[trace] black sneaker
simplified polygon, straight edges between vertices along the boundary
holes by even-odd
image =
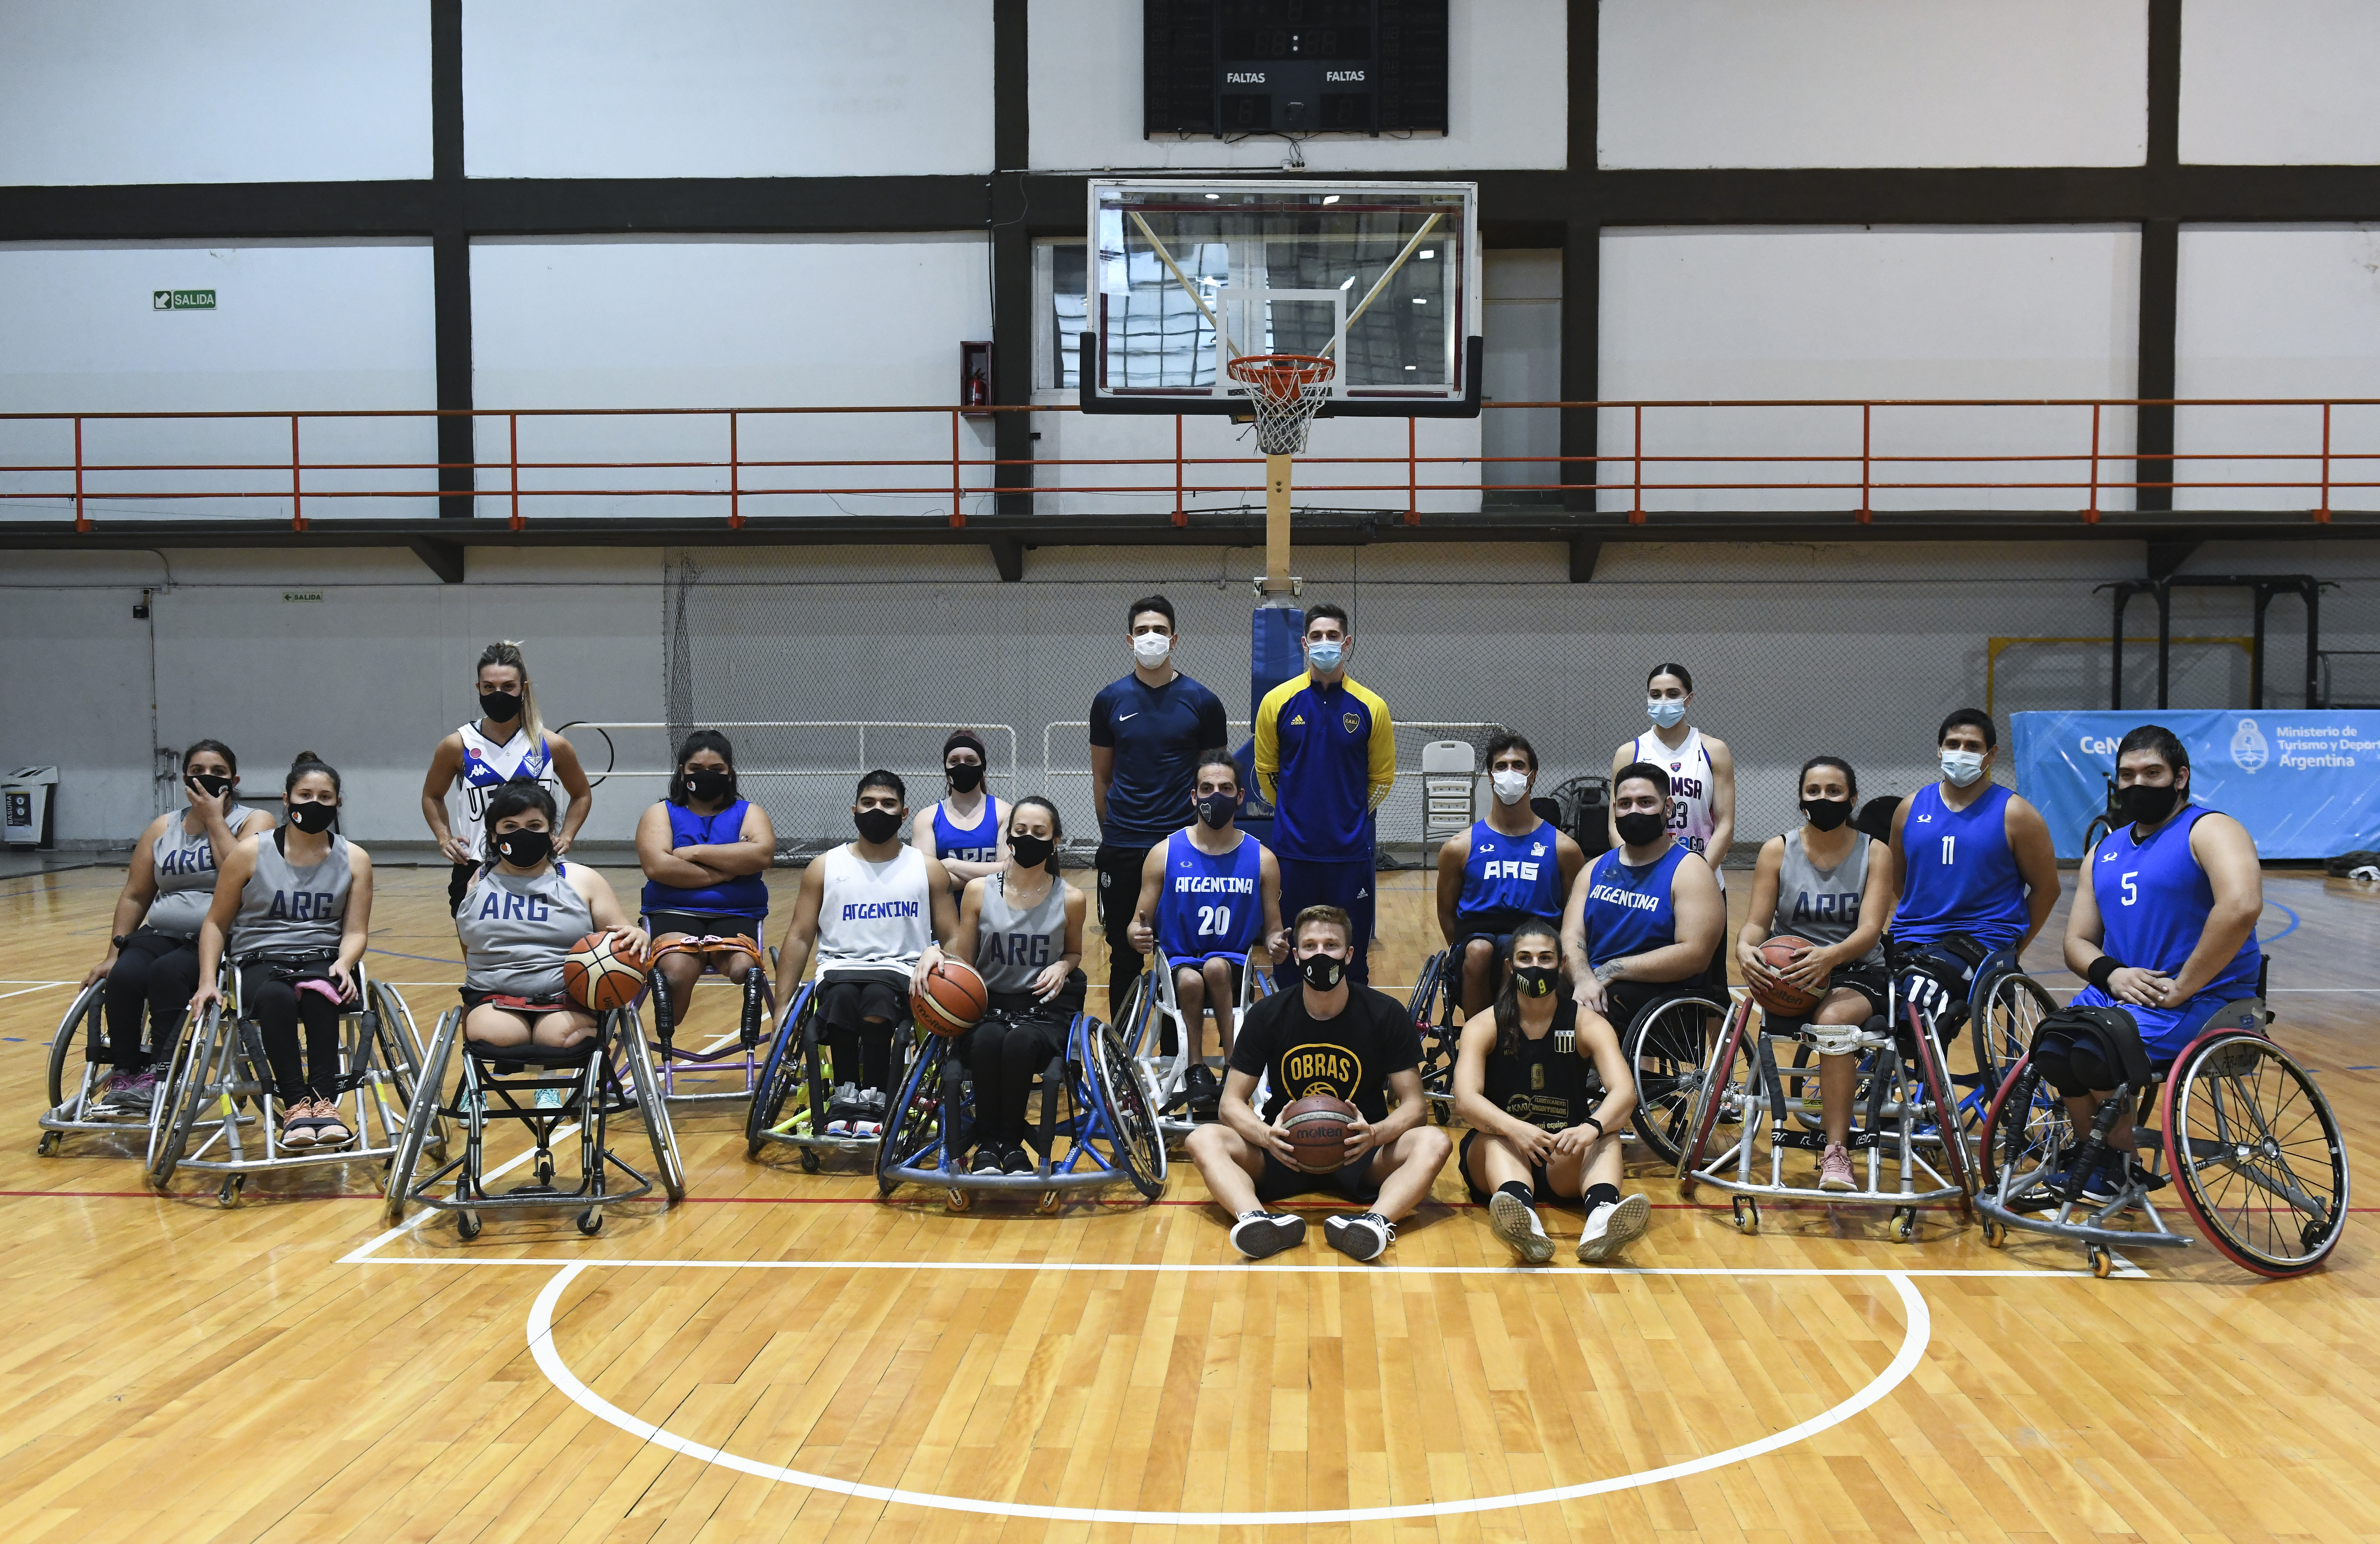
[[[1377,1212],[1367,1212],[1353,1217],[1333,1216],[1326,1221],[1324,1230],[1327,1241],[1330,1247],[1359,1261],[1368,1262],[1378,1258],[1395,1239],[1395,1226]]]
[[[1298,1215],[1270,1212],[1259,1209],[1242,1213],[1231,1230],[1231,1240],[1234,1248],[1247,1259],[1263,1259],[1297,1246],[1303,1242],[1306,1229],[1305,1221]]]
[[[1185,1078],[1184,1097],[1194,1120],[1211,1121],[1219,1117],[1220,1084],[1213,1070],[1201,1062],[1193,1065]]]
[[[1020,1144],[1009,1147],[1003,1155],[1002,1166],[1006,1174],[1014,1176],[1034,1174],[1037,1168],[1036,1159],[1026,1146]]]
[[[969,1172],[976,1175],[992,1175],[1002,1171],[1002,1155],[995,1145],[988,1141],[979,1145],[974,1153],[969,1167]]]

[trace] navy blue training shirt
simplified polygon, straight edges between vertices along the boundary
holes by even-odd
[[[1110,845],[1126,847],[1151,847],[1196,818],[1191,801],[1197,755],[1205,750],[1229,745],[1225,706],[1212,692],[1184,673],[1153,689],[1131,673],[1100,690],[1089,709],[1088,743],[1115,752],[1101,838]]]

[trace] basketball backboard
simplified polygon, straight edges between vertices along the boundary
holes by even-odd
[[[1245,415],[1248,406],[1223,366],[1243,355],[1290,354],[1328,357],[1336,366],[1318,416],[1470,416],[1478,414],[1482,287],[1475,184],[1268,179],[1220,181],[1195,179],[1091,181],[1088,191],[1089,255],[1079,402],[1086,412]]]

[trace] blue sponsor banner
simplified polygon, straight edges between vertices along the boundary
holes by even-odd
[[[2264,858],[2323,858],[2350,850],[2380,847],[2380,711],[2192,710],[2021,712],[2011,716],[2019,792],[2044,814],[2061,860],[2080,860],[2086,828],[2104,811],[2107,782],[2114,774],[2116,749],[2124,733],[2144,723],[2160,723],[2183,741],[2191,759],[2192,798],[2241,820]]]

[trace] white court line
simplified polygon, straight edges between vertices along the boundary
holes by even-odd
[[[389,1263],[366,1259],[371,1252],[440,1213],[437,1209],[422,1207],[414,1217],[384,1232],[334,1262],[340,1264]],[[537,1150],[533,1145],[521,1153],[482,1175],[482,1182],[502,1176],[535,1156]],[[556,1128],[552,1134],[552,1140],[577,1132],[578,1124],[573,1123]]]
[[[1477,1275],[1553,1277],[1604,1275],[1742,1277],[2034,1277],[2065,1280],[2093,1280],[2087,1272],[2022,1268],[1924,1268],[1600,1267],[1597,1273],[1549,1272],[1541,1266],[1518,1265],[1365,1266],[1260,1264],[1245,1261],[1177,1263],[1116,1262],[662,1260],[627,1258],[593,1260],[547,1257],[364,1257],[367,1252],[415,1224],[409,1222],[334,1262],[375,1266],[522,1266],[676,1270],[758,1270],[951,1273],[1032,1272],[1036,1273],[1181,1274],[1331,1273],[1346,1275]]]
[[[1201,1526],[1302,1526],[1467,1514],[1573,1500],[1688,1478],[1777,1451],[1840,1424],[1880,1401],[1908,1377],[1922,1359],[1931,1333],[1930,1313],[1924,1297],[1903,1271],[1806,1273],[1882,1274],[1896,1288],[1905,1309],[1905,1339],[1886,1369],[1862,1389],[1817,1416],[1748,1443],[1658,1468],[1576,1484],[1508,1495],[1380,1507],[1273,1512],[1166,1512],[1050,1506],[977,1500],[852,1482],[749,1459],[677,1435],[620,1410],[586,1385],[563,1360],[552,1343],[552,1313],[563,1292],[580,1273],[601,1262],[569,1262],[548,1282],[531,1307],[527,1326],[528,1345],[539,1366],[560,1391],[590,1414],[650,1444],[754,1477],[852,1497],[942,1511],[1052,1521]],[[1737,1273],[1697,1270],[1676,1273]],[[1647,1268],[1634,1274],[1667,1273]]]
[[[77,984],[69,982],[47,982],[22,987],[16,991],[0,993],[0,1001],[17,996],[57,987]]]

